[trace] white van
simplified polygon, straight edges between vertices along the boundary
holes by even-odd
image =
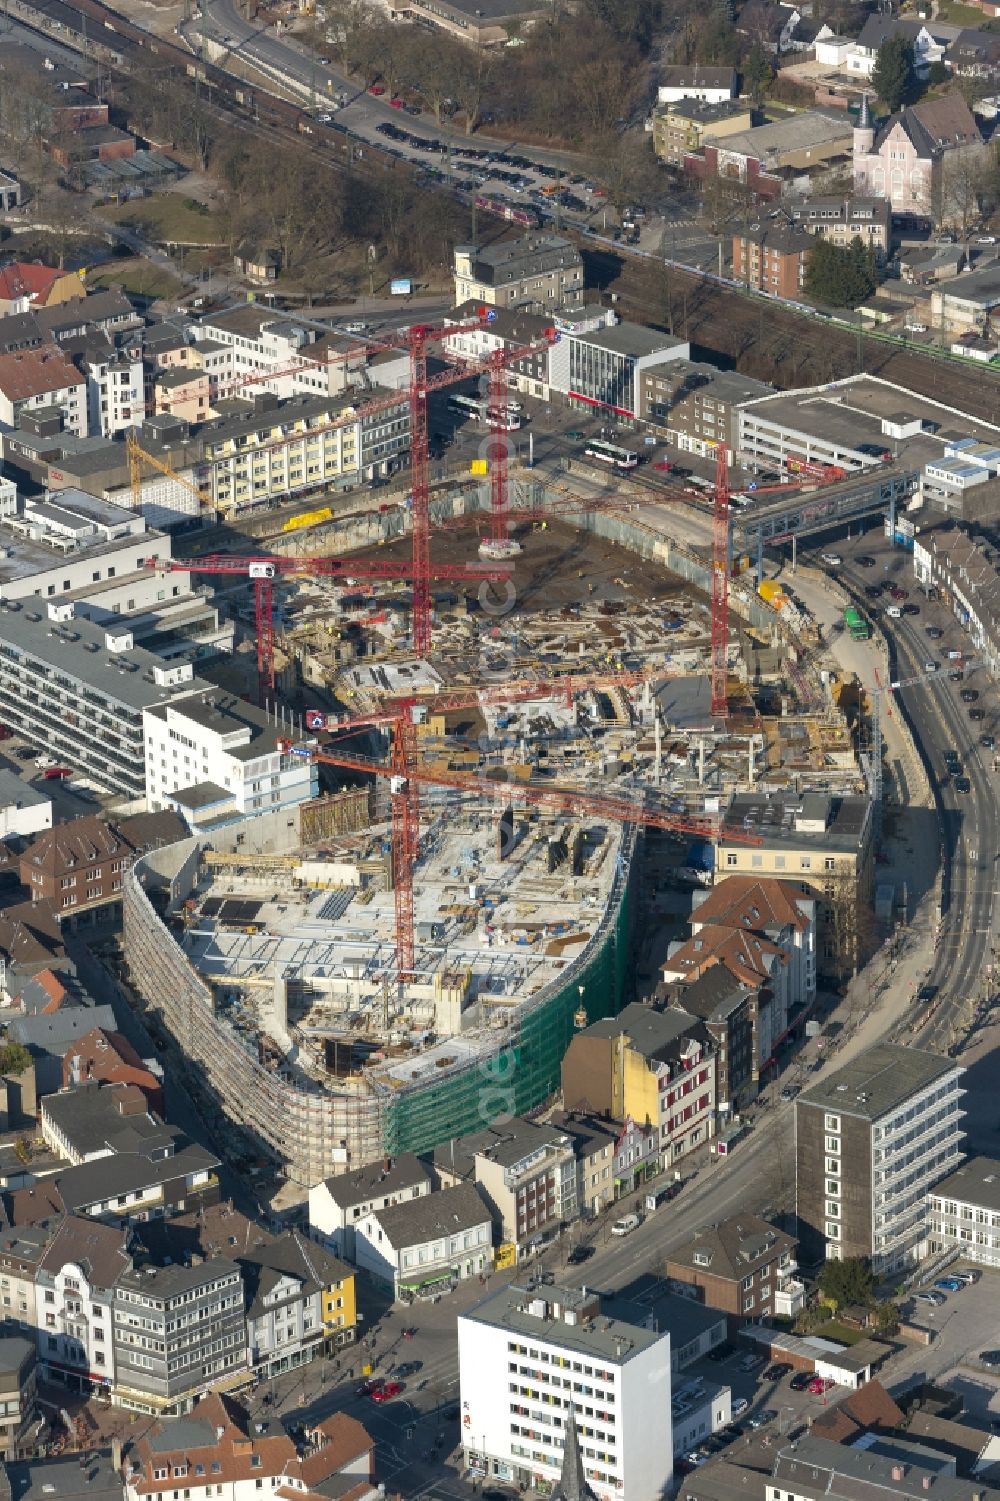
[[[887,616],[893,619],[902,619],[902,609],[897,605],[891,605],[887,607],[886,612]]]
[[[611,1235],[617,1237],[627,1236],[639,1227],[640,1221],[638,1215],[628,1214],[615,1221],[611,1228]]]

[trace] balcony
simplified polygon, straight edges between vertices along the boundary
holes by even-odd
[[[795,1317],[801,1312],[805,1305],[806,1295],[806,1288],[804,1283],[794,1278],[790,1278],[779,1284],[774,1293],[774,1308],[775,1314],[785,1317]]]

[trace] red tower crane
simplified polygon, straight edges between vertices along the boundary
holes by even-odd
[[[486,774],[461,772],[446,768],[417,766],[417,711],[442,712],[492,702],[507,703],[566,693],[569,698],[583,691],[649,682],[660,674],[620,673],[602,676],[571,676],[549,682],[505,683],[489,689],[469,690],[423,699],[400,700],[380,711],[346,720],[337,726],[338,735],[390,723],[394,732],[388,764],[338,750],[318,749],[280,739],[279,750],[308,760],[391,779],[393,879],[395,903],[397,968],[400,979],[412,973],[414,960],[413,871],[419,848],[419,791],[421,784],[495,796],[501,784]],[[615,822],[639,824],[708,839],[716,837],[717,827],[708,820],[685,816],[624,797],[588,793],[573,787],[518,785],[511,793],[530,803],[559,810],[589,813]],[[761,843],[759,837],[740,830],[731,837],[748,844]]]
[[[192,559],[150,559],[146,566],[155,570],[244,576],[254,583],[258,679],[261,703],[274,688],[273,584],[277,576],[302,576],[393,581],[406,581],[412,578],[412,565],[405,561],[375,561],[350,558],[317,558],[253,557],[230,554],[214,554]],[[495,581],[509,577],[510,565],[482,563],[468,565],[452,564],[432,564],[428,558],[429,576],[445,580]]]

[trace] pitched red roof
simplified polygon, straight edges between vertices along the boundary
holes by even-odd
[[[0,269],[0,298],[10,301],[27,296],[33,304],[43,305],[55,284],[66,274],[37,262],[14,262]]]

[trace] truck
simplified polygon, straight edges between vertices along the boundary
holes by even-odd
[[[869,640],[871,635],[871,628],[869,623],[855,607],[848,607],[844,612],[844,624],[853,640]]]

